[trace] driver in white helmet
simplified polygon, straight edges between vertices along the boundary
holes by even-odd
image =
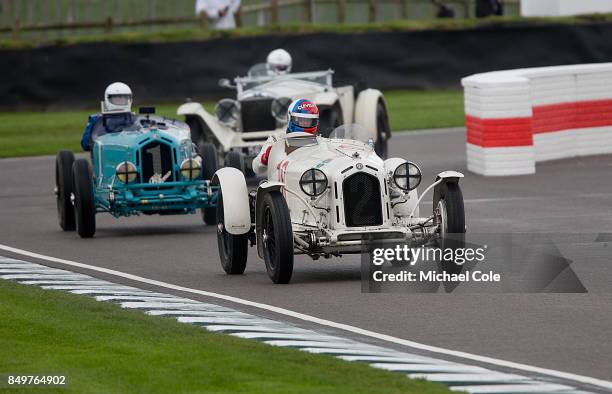
[[[284,75],[290,73],[292,66],[292,57],[286,50],[282,49],[276,49],[269,53],[267,58],[266,67],[269,75]]]
[[[270,154],[274,146],[280,144],[285,145],[285,152],[289,153],[297,148],[301,145],[291,142],[290,139],[295,138],[307,141],[308,137],[316,137],[318,129],[319,119],[319,110],[315,103],[306,99],[299,99],[292,102],[288,109],[288,122],[286,132],[278,135],[270,136],[264,144],[258,155],[253,161],[252,166],[253,170],[257,175],[261,175],[265,174],[268,168]]]
[[[134,117],[131,108],[133,99],[130,87],[124,83],[120,82],[114,82],[106,88],[103,101],[101,102],[102,112],[97,114],[90,115],[82,137],[81,144],[82,148],[86,151],[90,151],[93,137],[103,134],[113,132],[119,132],[125,127],[134,123]]]

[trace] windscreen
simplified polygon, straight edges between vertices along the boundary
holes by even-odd
[[[370,134],[363,126],[356,124],[346,124],[336,128],[330,133],[329,138],[332,139],[341,139],[358,141],[366,144],[371,142],[372,138]]]

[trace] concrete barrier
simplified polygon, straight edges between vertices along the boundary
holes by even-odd
[[[467,136],[467,167],[471,171],[485,176],[535,174],[535,162],[579,156],[612,153],[612,63],[547,67],[499,71],[472,75],[463,79]]]

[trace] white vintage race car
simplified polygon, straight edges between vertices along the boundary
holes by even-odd
[[[281,131],[286,127],[288,106],[294,99],[303,98],[311,100],[320,108],[320,132],[325,137],[335,128],[346,123],[358,123],[368,130],[375,144],[376,151],[381,157],[386,158],[387,152],[387,142],[391,135],[385,100],[381,92],[374,89],[356,90],[354,86],[334,87],[332,82],[333,70],[270,76],[261,72],[265,67],[257,65],[252,67],[248,76],[235,78],[233,86],[229,80],[221,80],[220,84],[225,87],[235,88],[237,99],[223,99],[217,103],[214,114],[207,112],[201,104],[193,102],[185,103],[178,108],[177,113],[184,116],[191,129],[193,141],[199,146],[206,142],[213,142],[222,154],[231,150],[240,150],[245,156],[245,165],[250,169],[252,160],[268,137]]]
[[[421,183],[421,171],[417,165],[400,158],[381,159],[375,152],[370,134],[357,125],[345,125],[333,131],[329,138],[314,136],[287,138],[284,143],[274,145],[270,153],[267,180],[249,193],[243,173],[233,168],[225,168],[216,172],[212,182],[221,186],[217,203],[218,243],[222,266],[228,274],[242,274],[246,267],[248,244],[256,245],[259,256],[264,259],[268,274],[274,283],[288,283],[292,275],[294,254],[306,254],[314,259],[362,252],[365,240],[385,240],[414,246],[423,245],[434,239],[444,239],[447,234],[465,234],[465,220],[462,194],[458,183],[463,174],[453,171],[443,171],[419,198],[416,188]],[[433,189],[433,211],[421,217],[419,213],[419,201]]]

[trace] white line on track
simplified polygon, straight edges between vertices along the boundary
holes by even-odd
[[[498,366],[533,373],[550,376],[591,385],[607,389],[612,389],[612,382],[591,377],[518,363],[439,347],[424,344],[376,332],[346,324],[332,321],[274,306],[217,293],[177,285],[114,270],[36,253],[6,245],[0,244],[0,249],[9,252],[41,260],[95,271],[138,282],[178,291],[219,299],[276,313],[305,321],[372,338],[399,345],[430,352]]]

